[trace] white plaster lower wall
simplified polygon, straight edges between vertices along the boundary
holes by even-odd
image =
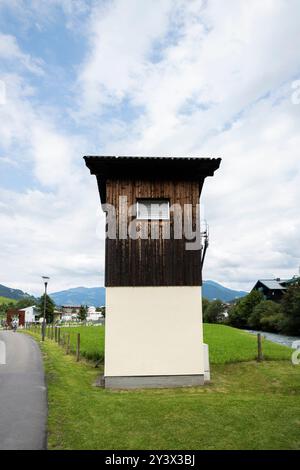
[[[200,291],[200,287],[179,286],[181,287],[106,287],[105,367],[105,376],[175,375],[204,374],[202,320],[202,307]]]

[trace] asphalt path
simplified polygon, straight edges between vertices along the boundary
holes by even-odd
[[[47,399],[47,395],[42,358],[40,350],[37,344],[32,338],[25,334],[9,331],[0,331],[0,450],[41,450],[46,448]],[[4,351],[6,357],[4,361]]]

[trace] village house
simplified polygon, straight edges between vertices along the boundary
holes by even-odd
[[[28,306],[30,307],[20,308],[22,309],[11,308],[7,310],[7,319],[6,319],[8,326],[11,326],[12,320],[17,318],[19,326],[23,327],[28,323],[34,323],[39,321],[40,312],[36,306]]]
[[[278,278],[274,279],[262,279],[257,281],[252,290],[253,291],[260,291],[263,295],[265,300],[271,300],[276,302],[280,302],[288,286],[299,282],[300,280],[299,276],[295,276],[290,279],[282,279]]]
[[[88,306],[87,316],[86,320],[92,322],[101,320],[103,317],[102,313],[96,311],[96,307],[92,306],[90,306],[89,308]]]
[[[73,320],[77,319],[80,310],[80,306],[76,305],[62,305],[60,311],[60,320],[64,322],[72,321]]]
[[[80,305],[65,305],[61,306],[61,311],[63,315],[67,315],[78,314],[80,310]]]

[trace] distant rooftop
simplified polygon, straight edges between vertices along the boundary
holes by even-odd
[[[272,290],[277,290],[275,289],[282,290],[287,288],[281,283],[287,282],[285,280],[269,279],[261,279],[257,281],[261,283],[264,285],[269,289]]]
[[[61,308],[77,308],[77,309],[81,307],[81,305],[71,305],[67,304],[69,305],[61,305]]]
[[[36,305],[31,305],[33,306],[29,306],[24,308],[20,308],[17,310],[24,311],[25,311],[29,308],[37,308]]]

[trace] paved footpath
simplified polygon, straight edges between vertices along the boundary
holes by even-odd
[[[6,348],[6,364],[2,364],[0,359],[0,450],[10,449],[19,450],[25,450],[30,449],[37,450],[46,449],[47,398],[42,358],[40,350],[38,346],[32,338],[25,334],[9,331],[0,331],[0,345],[1,351]]]

